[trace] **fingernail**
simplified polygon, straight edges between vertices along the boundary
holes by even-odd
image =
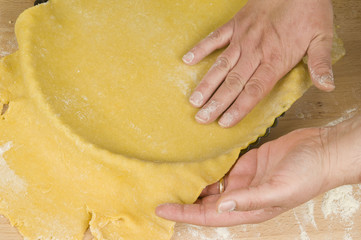
[[[219,107],[223,105],[213,100],[206,106],[206,107],[201,110],[196,114],[196,118],[199,122],[204,123],[208,122],[212,113],[217,110],[218,106]]]
[[[202,105],[203,101],[203,96],[201,92],[197,91],[195,91],[191,96],[189,100],[191,104],[192,104],[197,107],[200,107]]]
[[[327,73],[320,75],[316,74],[312,69],[311,74],[313,79],[319,82],[319,84],[327,88],[333,88],[335,86],[334,83],[334,76],[332,70],[331,70]]]
[[[208,121],[209,121],[210,117],[210,113],[207,109],[203,109],[199,111],[196,115],[196,119],[200,122],[204,123]]]
[[[334,87],[334,78],[332,72],[328,74],[321,75],[319,79],[319,83],[323,86],[328,87],[326,88],[333,87]]]
[[[189,52],[183,56],[182,60],[186,63],[188,64],[192,62],[194,58],[194,54],[193,52]]]
[[[236,207],[236,202],[232,200],[229,201],[221,202],[218,207],[218,211],[219,213],[230,212],[234,211]]]
[[[227,112],[227,113],[224,114],[219,121],[220,122],[218,122],[221,127],[226,128],[230,126],[233,120],[233,116],[232,114]]]

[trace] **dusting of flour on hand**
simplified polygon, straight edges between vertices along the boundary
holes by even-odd
[[[12,142],[8,142],[1,146],[0,147],[0,188],[2,188],[6,190],[7,191],[13,191],[17,193],[21,192],[26,190],[27,186],[26,182],[18,176],[16,175],[14,171],[10,169],[10,168],[7,164],[4,158],[4,153],[8,151],[12,148]]]

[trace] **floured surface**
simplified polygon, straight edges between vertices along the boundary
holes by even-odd
[[[356,107],[352,108],[351,108],[343,112],[341,117],[338,118],[330,122],[325,126],[329,126],[328,127],[334,126],[342,122],[351,118],[358,112],[358,108]]]
[[[322,211],[325,218],[338,218],[346,225],[346,229],[344,239],[347,240],[352,240],[351,232],[354,226],[354,218],[360,207],[361,200],[355,197],[354,193],[353,186],[347,185],[348,186],[343,186],[332,190],[326,193],[323,200],[322,207]]]
[[[17,195],[19,192],[23,192],[27,190],[26,189],[27,185],[25,181],[15,174],[13,170],[7,165],[7,163],[4,158],[4,154],[11,149],[12,145],[12,142],[8,142],[1,146],[0,147],[0,187],[4,189],[9,192],[14,191]]]
[[[0,58],[4,57],[11,54],[12,53],[16,51],[18,47],[16,42],[15,39],[5,40],[4,38],[6,37],[1,34],[0,37],[0,41],[2,45],[0,51]]]
[[[27,184],[26,190],[16,193],[0,187],[0,210],[28,239],[81,239],[88,225],[96,239],[170,239],[175,224],[158,218],[153,213],[158,204],[166,202],[192,203],[205,186],[217,180],[227,172],[236,159],[240,148],[246,146],[264,132],[273,122],[274,118],[286,110],[310,86],[305,67],[302,63],[276,86],[275,90],[240,124],[231,130],[220,129],[217,125],[203,126],[196,124],[193,118],[196,111],[187,103],[187,96],[217,56],[212,56],[196,67],[186,67],[180,62],[181,55],[192,45],[227,20],[245,3],[237,1],[211,1],[204,4],[188,0],[176,5],[172,2],[158,1],[159,5],[147,2],[121,1],[68,1],[54,0],[49,3],[29,10],[22,14],[17,24],[20,51],[2,60],[0,67],[0,100],[2,105],[9,104],[9,108],[0,120],[0,146],[13,142],[3,158],[12,173]],[[224,229],[216,234],[227,235]],[[184,46],[186,41],[190,46]]]

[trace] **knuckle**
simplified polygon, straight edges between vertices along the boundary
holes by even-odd
[[[204,205],[200,205],[200,213],[202,217],[201,218],[201,223],[203,226],[207,226],[208,224],[208,219],[207,212]]]
[[[251,49],[252,51],[256,49],[258,49],[257,45],[258,46],[260,41],[258,38],[259,37],[254,37],[248,36],[241,40],[242,49]]]
[[[254,198],[253,200],[248,201],[245,207],[247,208],[245,209],[250,211],[258,209],[259,204],[257,202]]]
[[[274,68],[273,64],[269,63],[263,63],[262,70],[263,73],[264,71],[265,76],[269,76],[273,77],[275,74],[275,66]]]
[[[328,30],[330,31],[324,32],[324,33],[319,35],[318,37],[318,41],[323,42],[332,42],[334,37],[334,33],[333,29]]]
[[[243,88],[245,84],[245,82],[241,75],[239,73],[235,72],[230,72],[225,80],[225,87],[230,90],[233,91],[241,91]]]
[[[229,70],[231,68],[230,61],[228,58],[229,57],[222,56],[220,57],[216,60],[216,61],[214,66],[219,70],[224,71]]]
[[[332,36],[328,36],[322,35],[324,36],[320,36],[314,39],[311,43],[308,50],[309,60],[312,61],[315,57],[317,60],[318,56],[320,56],[330,58],[331,58],[332,47],[333,43],[333,38]]]
[[[242,52],[241,46],[235,42],[233,41],[232,43],[231,41],[227,48],[227,51],[226,51],[222,54],[225,55],[229,57],[234,56],[238,56],[238,54],[236,54]]]
[[[246,30],[246,35],[250,37],[248,39],[256,38],[260,35],[261,31],[260,30],[264,27],[260,28],[261,24],[250,24]]]
[[[213,32],[209,34],[209,39],[213,41],[220,41],[222,39],[222,35],[220,30],[218,29]]]
[[[282,63],[283,57],[281,53],[278,49],[272,49],[269,55],[266,60],[272,63]]]
[[[325,52],[324,54],[316,56],[317,57],[309,57],[309,63],[312,67],[313,68],[321,68],[325,67],[330,68],[332,64],[331,57],[331,52]]]
[[[212,88],[211,84],[210,84],[208,79],[205,78],[205,79],[201,81],[201,82],[197,88],[197,91],[201,92],[203,95],[203,97],[205,97],[204,94],[205,96],[205,92],[206,94],[209,90],[210,89]]]
[[[311,70],[316,72],[316,74],[319,74],[329,72],[332,67],[331,61],[325,58],[320,58],[316,60],[315,60],[311,63],[310,64]]]
[[[276,69],[277,69],[276,64],[270,63],[262,63],[257,75],[254,80],[262,85],[266,84],[270,84],[277,79],[276,78],[276,77],[278,73]],[[261,78],[262,80],[262,81],[260,80]]]
[[[250,211],[260,209],[262,206],[262,201],[257,197],[253,197],[253,198],[247,201],[245,205],[245,209],[248,210],[252,210]]]
[[[249,96],[254,97],[256,98],[264,95],[265,91],[263,83],[258,79],[252,79],[245,87],[245,94],[246,92]]]
[[[242,45],[246,48],[257,49],[260,44],[262,40],[262,31],[256,26],[252,26],[246,30],[246,34],[244,38],[240,39],[242,40]]]

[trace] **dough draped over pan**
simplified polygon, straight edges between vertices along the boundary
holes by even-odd
[[[220,179],[236,161],[239,151],[264,134],[275,118],[287,110],[311,85],[304,62],[300,63],[276,85],[272,92],[238,125],[230,129],[222,129],[216,123],[205,126],[195,123],[194,116],[197,110],[190,106],[187,100],[192,90],[211,66],[219,52],[213,54],[196,66],[186,66],[181,61],[182,55],[193,45],[214,29],[229,20],[246,2],[237,0],[184,1],[84,0],[52,0],[27,10],[17,20],[16,31],[20,51],[0,60],[0,169],[0,214],[4,214],[26,239],[81,239],[88,226],[96,239],[121,239],[128,240],[151,239],[171,239],[174,223],[155,217],[154,210],[157,205],[168,202],[181,203],[193,203],[204,187]]]

